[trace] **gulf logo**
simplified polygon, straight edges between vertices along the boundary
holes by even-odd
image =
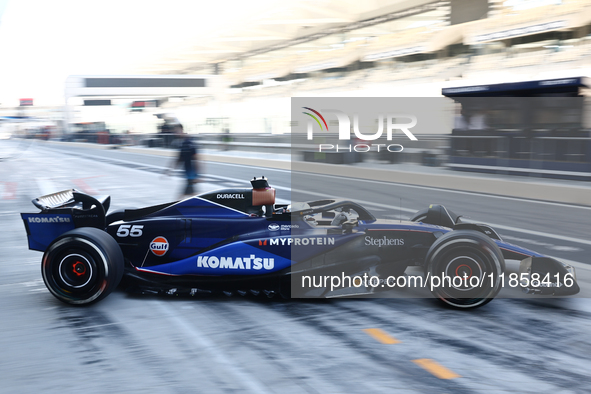
[[[166,238],[162,237],[163,236],[158,236],[151,241],[150,246],[150,251],[157,256],[161,256],[165,255],[168,250],[169,244]]]

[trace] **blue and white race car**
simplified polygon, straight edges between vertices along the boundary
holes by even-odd
[[[250,188],[217,190],[180,201],[137,209],[120,210],[109,213],[110,196],[94,197],[73,189],[39,197],[32,202],[41,212],[21,214],[27,232],[30,249],[43,252],[42,275],[46,286],[55,297],[68,304],[87,305],[101,300],[119,285],[146,293],[187,294],[193,295],[220,292],[239,294],[279,294],[287,298],[332,296],[334,281],[325,282],[331,276],[360,278],[363,273],[373,273],[382,285],[372,288],[384,288],[383,281],[399,279],[410,265],[422,267],[432,294],[447,305],[459,308],[478,307],[492,300],[504,285],[505,259],[521,260],[518,286],[528,293],[551,295],[572,295],[579,292],[573,267],[547,256],[504,242],[494,229],[484,224],[463,223],[461,218],[438,204],[419,212],[409,221],[379,220],[356,202],[330,199],[289,204],[275,204],[275,190],[262,178],[253,178]],[[359,288],[360,280],[343,281],[339,287]],[[323,286],[309,285],[316,278],[325,279]]]

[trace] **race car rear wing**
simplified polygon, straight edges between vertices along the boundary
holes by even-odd
[[[105,213],[107,212],[110,206],[110,195],[93,197],[87,194],[81,192],[75,189],[69,189],[36,198],[31,201],[37,207],[43,211],[75,205],[78,203],[82,203],[84,209],[87,205],[86,209],[98,202],[104,209]]]
[[[110,206],[110,196],[104,196],[94,197],[74,189],[69,189],[35,198],[31,201],[42,212],[32,214],[28,213],[20,213],[26,229],[30,249],[44,251],[55,238],[67,231],[81,227],[94,227],[102,229],[106,228],[106,214]]]
[[[78,192],[74,189],[66,190],[42,196],[32,200],[32,203],[37,207],[42,210],[61,207],[71,203],[75,202],[73,195],[74,192]]]

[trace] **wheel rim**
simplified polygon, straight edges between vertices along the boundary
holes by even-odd
[[[468,255],[461,255],[450,260],[445,267],[445,276],[450,278],[451,285],[456,291],[467,292],[471,290],[475,290],[483,279],[484,274],[482,263],[473,257]]]
[[[464,247],[456,246],[448,250],[440,256],[439,262],[438,266],[442,268],[434,272],[434,276],[442,273],[451,279],[450,286],[442,286],[435,288],[434,294],[447,304],[457,307],[473,307],[485,303],[496,295],[495,286],[489,278],[489,274],[497,275],[497,271],[494,267],[494,263],[488,255],[484,252],[471,247]],[[473,278],[471,283],[469,278]],[[454,277],[456,285],[454,286]]]
[[[60,262],[57,268],[61,282],[68,287],[75,289],[79,289],[88,285],[93,277],[94,269],[93,271],[93,266],[87,258],[81,254],[67,254]]]
[[[100,270],[97,265],[95,256],[85,250],[76,248],[69,248],[65,250],[59,250],[51,257],[53,262],[46,267],[49,282],[55,291],[68,298],[86,298],[88,294],[94,292],[99,282]]]
[[[49,290],[58,298],[70,304],[84,304],[91,303],[103,293],[107,285],[106,277],[109,273],[105,263],[103,252],[90,242],[81,238],[66,238],[52,246],[46,253],[43,260],[42,271],[44,281]]]

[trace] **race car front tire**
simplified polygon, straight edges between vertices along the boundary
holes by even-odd
[[[505,269],[504,259],[501,251],[494,241],[487,236],[479,232],[471,230],[457,230],[448,232],[439,238],[431,247],[426,258],[426,272],[429,279],[428,281],[432,294],[445,304],[455,308],[465,309],[479,307],[491,301],[500,291],[501,284],[500,275]]]
[[[120,247],[114,239],[104,231],[96,228],[79,228],[65,233],[52,242],[44,254],[42,262],[42,276],[46,286],[55,297],[65,303],[72,305],[88,305],[95,303],[104,298],[120,283],[124,269],[124,260]]]

